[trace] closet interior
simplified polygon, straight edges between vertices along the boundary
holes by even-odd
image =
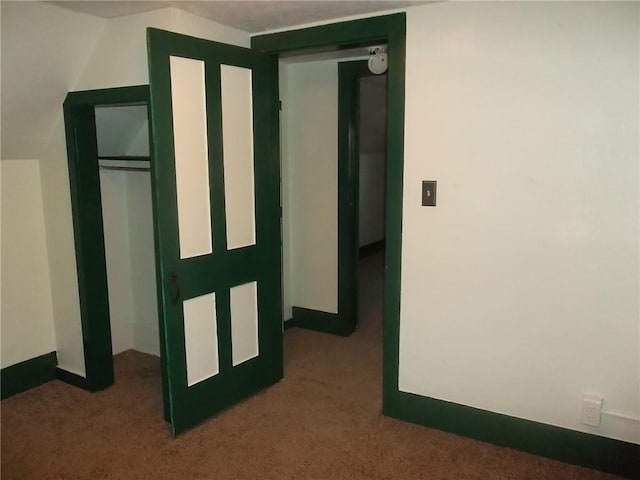
[[[150,168],[150,143],[147,105],[95,106],[96,130],[106,259],[108,292],[113,355],[131,349],[159,356],[159,341],[155,262]]]

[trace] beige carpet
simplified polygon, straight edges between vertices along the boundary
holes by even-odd
[[[2,402],[1,479],[332,479],[581,479],[611,479],[616,477],[383,417],[381,411],[381,336],[379,303],[373,300],[380,297],[379,256],[363,261],[362,295],[367,301],[362,305],[361,328],[348,339],[297,329],[285,331],[285,380],[175,439],[171,437],[163,420],[159,360],[131,350],[115,357],[116,385],[94,395],[55,381]]]

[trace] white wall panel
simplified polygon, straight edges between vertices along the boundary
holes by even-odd
[[[224,171],[227,248],[232,249],[253,245],[256,241],[255,234],[254,152],[253,133],[252,73],[250,69],[227,65],[221,65],[221,88]]]
[[[185,300],[183,304],[186,358],[187,368],[187,385],[191,386],[219,373],[219,365],[217,335],[217,325],[215,293],[211,293]]]
[[[257,282],[252,282],[230,288],[230,302],[232,337],[232,361],[234,366],[259,355],[258,329]]]
[[[212,239],[208,157],[205,75],[203,61],[171,56],[170,61],[172,107],[178,215],[180,255],[183,259],[212,253]]]

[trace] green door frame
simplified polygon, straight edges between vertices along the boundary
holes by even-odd
[[[61,380],[89,391],[97,391],[106,388],[114,383],[113,359],[108,294],[102,209],[95,116],[95,106],[149,105],[149,85],[127,87],[73,92],[68,93],[63,105],[68,163],[80,309],[86,378],[58,368],[57,377]]]
[[[274,55],[307,49],[328,47],[343,48],[370,45],[376,43],[386,43],[388,49],[387,150],[386,177],[387,181],[386,198],[384,305],[383,336],[383,413],[393,415],[402,401],[398,385],[400,307],[402,208],[403,186],[404,136],[406,13],[368,18],[277,33],[254,36],[251,41],[252,48]]]

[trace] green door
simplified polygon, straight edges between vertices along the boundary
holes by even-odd
[[[153,136],[152,177],[160,316],[161,345],[165,415],[175,435],[280,380],[283,376],[277,85],[277,62],[275,58],[251,50],[148,28],[148,43],[151,125]]]

